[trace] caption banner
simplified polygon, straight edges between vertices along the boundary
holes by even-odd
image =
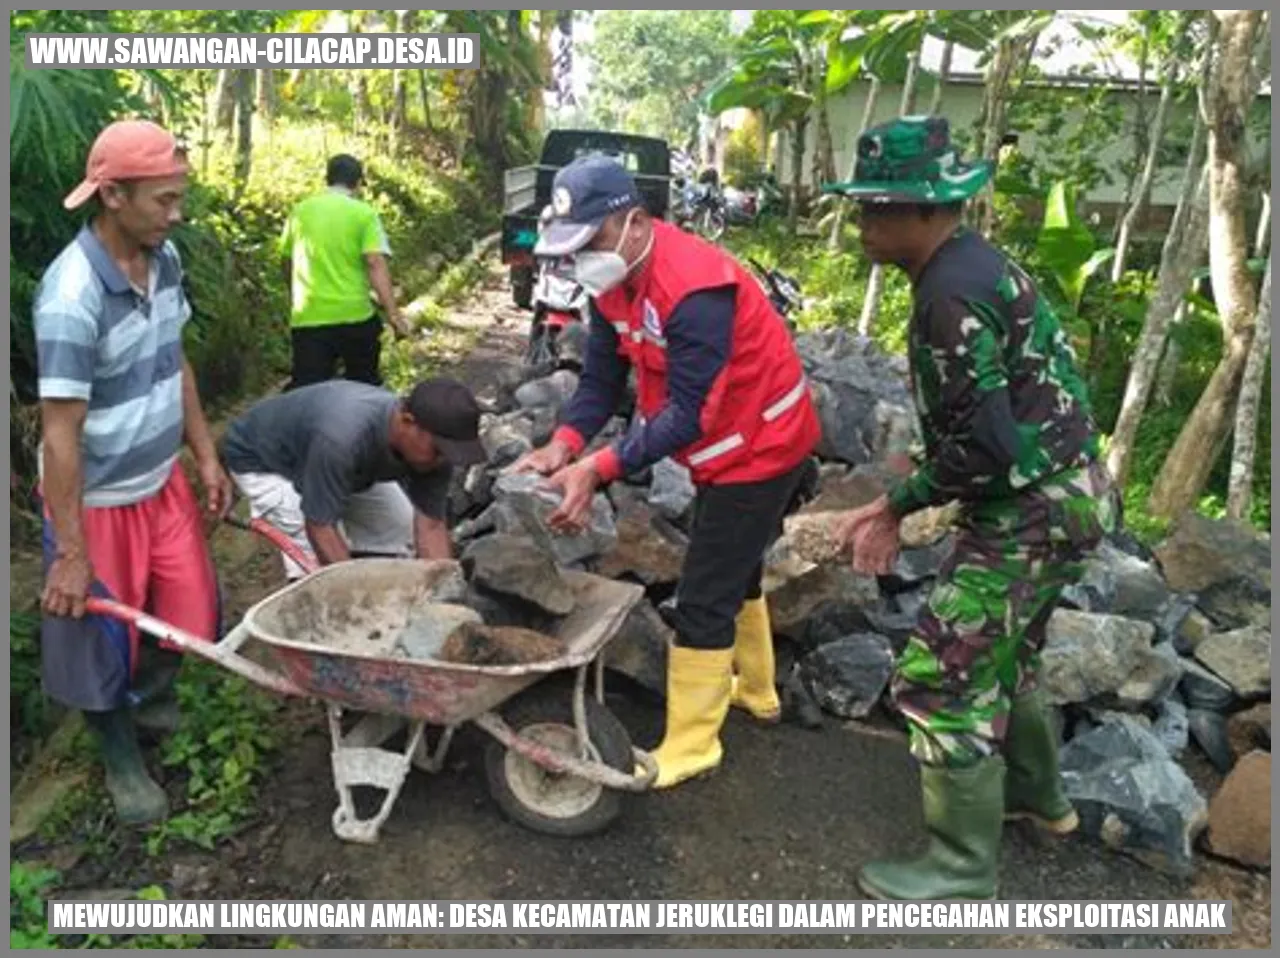
[[[173,34],[31,34],[26,37],[26,65],[28,69],[51,68],[107,69],[132,68],[208,68],[227,67],[295,69],[311,68],[378,69],[421,68],[450,69],[474,69],[479,67],[479,35],[462,33],[384,34],[227,33],[223,34]]]
[[[538,930],[560,934],[593,933],[643,934],[900,933],[1041,931],[1051,933],[1128,934],[1139,930],[1229,935],[1233,927],[1230,901],[1020,901],[976,902],[762,901],[758,902],[620,901],[214,901],[128,902],[50,901],[48,913],[49,933],[314,933],[483,933]]]

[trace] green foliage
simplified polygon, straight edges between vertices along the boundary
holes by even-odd
[[[724,158],[725,183],[739,188],[749,188],[764,170],[765,160],[761,147],[762,131],[758,116],[754,112],[748,115],[748,120],[729,134],[725,145]]]
[[[163,764],[181,770],[186,776],[187,808],[150,829],[146,841],[148,852],[158,855],[175,839],[209,850],[253,816],[258,808],[256,789],[266,768],[267,759],[280,740],[273,718],[281,707],[279,701],[212,664],[194,660],[185,664],[177,689],[183,720],[178,730],[163,743]]]
[[[10,612],[10,680],[11,748],[19,738],[37,739],[48,731],[48,704],[41,690],[39,638],[40,619],[38,615],[24,612]]]
[[[61,884],[62,876],[56,870],[28,865],[16,860],[11,862],[11,949],[114,948],[141,949],[175,949],[198,948],[205,944],[205,936],[196,934],[148,934],[125,936],[101,934],[79,935],[52,935],[47,931],[46,902],[51,893]],[[168,900],[164,889],[156,885],[148,885],[137,891],[133,897],[139,900],[154,901]]]
[[[593,19],[594,38],[581,46],[592,62],[593,76],[589,110],[594,125],[668,139],[682,147],[697,133],[699,97],[725,68],[732,39],[729,10],[614,10],[597,12]]]
[[[1080,220],[1077,213],[1074,186],[1060,180],[1051,186],[1037,248],[1040,264],[1051,273],[1072,312],[1077,313],[1086,281],[1116,252],[1111,248],[1099,249],[1092,233]]]

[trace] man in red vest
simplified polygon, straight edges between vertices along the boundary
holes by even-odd
[[[698,489],[693,525],[671,620],[677,636],[668,656],[666,731],[654,755],[660,771],[654,787],[668,787],[717,767],[721,760],[720,730],[731,703],[766,721],[776,721],[781,711],[775,688],[772,637],[761,587],[763,557],[800,489],[821,429],[800,360],[784,324],[756,280],[721,249],[648,215],[632,177],[612,159],[589,155],[561,169],[553,183],[552,214],[535,247],[536,255],[570,260],[575,277],[592,297],[587,355],[580,384],[550,442],[516,463],[515,470],[542,473],[564,496],[551,524],[565,530],[582,529],[597,488],[670,457],[688,468]],[[579,456],[615,411],[631,369],[636,373],[637,415],[625,437],[586,457]]]

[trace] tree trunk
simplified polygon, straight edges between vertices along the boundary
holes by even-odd
[[[808,124],[807,115],[795,121],[792,126],[791,137],[791,171],[792,175],[790,207],[788,213],[788,230],[794,236],[797,232],[799,212],[803,190],[803,166]]]
[[[1269,247],[1271,210],[1270,191],[1266,190],[1261,193],[1261,210],[1254,243],[1254,258],[1260,258],[1267,255]]]
[[[948,40],[943,47],[937,80],[934,88],[929,109],[929,115],[938,115],[940,111],[944,90],[949,79],[954,49],[954,41]]]
[[[256,110],[266,124],[271,125],[274,121],[277,109],[276,72],[269,69],[260,69],[256,71],[257,91],[257,101]]]
[[[1257,440],[1258,415],[1270,344],[1270,304],[1271,264],[1268,256],[1254,321],[1255,331],[1242,377],[1235,421],[1233,450],[1226,512],[1231,519],[1245,519],[1250,507],[1254,475],[1254,463]]]
[[[232,133],[235,122],[236,92],[236,86],[238,70],[230,69],[221,69],[218,74],[218,79],[215,91],[215,128],[229,135]]]
[[[255,95],[255,71],[246,69],[238,71],[236,82],[236,118],[235,180],[239,189],[243,189],[248,180],[251,168],[252,154],[252,123]]]
[[[850,157],[846,181],[852,181],[856,173],[857,151],[857,141],[871,124],[880,91],[880,80],[872,75],[868,89],[863,114],[856,134],[850,148]],[[841,201],[837,205],[828,244],[828,248],[833,252],[838,251],[839,247],[847,201]]]
[[[1245,118],[1258,84],[1251,65],[1262,13],[1258,11],[1214,11],[1220,22],[1219,51],[1207,100],[1209,119],[1210,219],[1210,265],[1215,297],[1225,336],[1223,356],[1151,488],[1150,509],[1158,517],[1173,518],[1195,505],[1227,435],[1229,418],[1254,331],[1256,300],[1246,265],[1248,250],[1244,213]]]
[[[1149,133],[1145,160],[1133,199],[1121,221],[1116,242],[1116,250],[1112,263],[1111,283],[1118,283],[1123,275],[1128,251],[1133,232],[1148,204],[1154,180],[1168,112],[1173,96],[1179,73],[1178,52],[1194,13],[1185,11],[1180,18],[1178,31],[1173,41],[1169,61],[1165,67],[1159,102]]]
[[[433,127],[430,106],[429,88],[428,84],[427,73],[425,69],[419,68],[418,73],[420,98],[423,115],[423,119],[424,129],[429,133],[433,132]]]
[[[858,327],[859,336],[864,338],[869,337],[871,326],[877,315],[884,288],[884,266],[878,263],[872,265]],[[923,40],[922,36],[921,45],[909,57],[899,110],[900,115],[911,115],[914,111],[918,73],[918,67]]]
[[[824,80],[819,80],[815,104],[817,115],[817,134],[815,148],[811,163],[812,184],[815,191],[820,191],[822,183],[835,181],[833,149],[829,112]]]
[[[399,148],[403,134],[407,126],[407,71],[397,68],[393,73],[393,78],[391,126],[394,147]],[[394,31],[400,34],[412,33],[415,11],[396,11]]]
[[[995,164],[998,160],[1000,143],[1006,128],[1007,108],[1013,76],[1018,67],[1025,65],[1034,46],[1034,38],[1000,40],[988,71],[984,87],[983,128],[981,157]],[[972,214],[984,236],[989,237],[994,224],[994,178],[974,199]]]
[[[1207,234],[1208,214],[1208,170],[1206,165],[1199,174],[1187,178],[1199,185],[1193,200],[1188,201],[1186,183],[1171,226],[1164,243],[1156,288],[1148,304],[1143,327],[1130,369],[1118,417],[1112,435],[1107,457],[1107,467],[1121,487],[1127,482],[1133,448],[1172,320],[1180,309],[1193,272],[1199,263]]]
[[[1149,155],[1151,148],[1146,115],[1146,78],[1149,61],[1151,27],[1149,21],[1144,21],[1138,57],[1138,72],[1133,129],[1134,139],[1134,147],[1133,155],[1135,159],[1126,176],[1126,185],[1121,210],[1131,210],[1134,204],[1134,190],[1139,178],[1139,168],[1136,158]],[[1117,216],[1112,235],[1112,244],[1118,246],[1121,238],[1121,230],[1127,215],[1123,213]]]

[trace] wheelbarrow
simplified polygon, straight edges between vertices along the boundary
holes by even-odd
[[[344,840],[372,845],[389,815],[412,767],[439,773],[456,730],[470,721],[491,735],[483,760],[490,792],[509,818],[535,831],[562,837],[597,833],[618,818],[627,794],[648,790],[658,773],[651,755],[633,747],[626,729],[604,704],[603,650],[643,594],[641,587],[574,570],[562,573],[578,599],[574,610],[559,621],[554,633],[565,642],[565,653],[553,659],[522,665],[482,666],[400,656],[391,651],[409,624],[431,614],[435,595],[448,578],[461,582],[461,565],[450,560],[356,559],[320,568],[257,603],[219,643],[208,642],[135,609],[105,599],[89,598],[87,612],[112,616],[279,694],[320,698],[326,705],[332,744],[332,771],[339,802],[332,819],[333,831]],[[359,817],[351,790],[367,785],[386,791],[380,807],[371,817]],[[239,652],[251,637],[266,651],[271,666],[259,664]],[[541,680],[573,670],[572,692]],[[402,751],[381,747],[407,726],[407,739]],[[365,713],[350,729],[344,729],[344,710]],[[440,729],[433,745],[428,745],[426,726]],[[266,524],[253,530],[277,541]],[[588,695],[588,679],[594,671],[594,695]]]

